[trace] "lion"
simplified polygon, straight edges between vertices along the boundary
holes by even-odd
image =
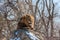
[[[19,23],[18,21],[17,31],[16,29],[13,33],[12,31],[12,34],[15,34],[10,37],[12,40],[16,39],[17,36],[19,39],[20,40],[44,40],[44,39],[42,35],[41,33],[40,35],[40,33],[33,30],[34,28],[34,16],[33,16],[30,14],[26,14],[21,17]],[[26,31],[26,29],[27,29],[27,30]],[[29,31],[29,29],[30,29],[30,30]],[[12,37],[13,37],[13,38],[12,39]]]

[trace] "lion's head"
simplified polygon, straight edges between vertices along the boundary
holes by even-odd
[[[34,17],[30,14],[26,14],[21,17],[19,23],[18,21],[18,25],[17,29],[25,28],[32,29],[34,28]]]

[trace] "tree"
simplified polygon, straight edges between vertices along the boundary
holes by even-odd
[[[56,15],[56,13],[55,13],[55,4],[53,3],[53,0],[38,0],[36,1],[35,5],[33,5],[33,3],[32,4],[33,0],[5,0],[6,2],[4,2],[4,4],[0,6],[0,11],[2,12],[0,14],[1,14],[1,17],[0,18],[3,18],[3,20],[2,19],[0,19],[0,21],[4,21],[2,23],[0,22],[1,24],[5,24],[6,25],[6,28],[9,35],[8,36],[10,35],[11,31],[15,30],[17,26],[17,22],[20,20],[21,16],[23,16],[23,14],[28,14],[29,13],[29,14],[32,14],[34,17],[35,18],[35,23],[34,26],[35,26],[34,31],[36,31],[43,34],[46,39],[47,38],[47,40],[48,40],[49,35],[52,37],[53,37],[53,31],[54,31],[54,20],[53,20]],[[5,29],[4,26],[0,28],[2,28],[1,31],[2,31],[3,28]],[[16,27],[15,27],[16,26]],[[49,29],[50,29],[50,30]],[[50,31],[50,32],[49,32]]]

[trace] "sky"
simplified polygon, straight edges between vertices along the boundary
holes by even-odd
[[[60,15],[60,0],[54,0],[54,2],[56,5],[58,9],[58,15]],[[59,23],[58,22],[60,23],[60,18],[58,17],[55,18],[55,22]]]

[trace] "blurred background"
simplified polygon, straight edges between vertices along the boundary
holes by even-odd
[[[60,0],[0,0],[0,40],[8,40],[6,39],[10,37],[10,33],[14,30],[16,30],[17,26],[17,24],[21,16],[23,16],[23,14],[32,14],[34,16],[35,20],[35,25],[34,23],[35,31],[36,31],[43,34],[45,36],[46,40],[60,40]]]

